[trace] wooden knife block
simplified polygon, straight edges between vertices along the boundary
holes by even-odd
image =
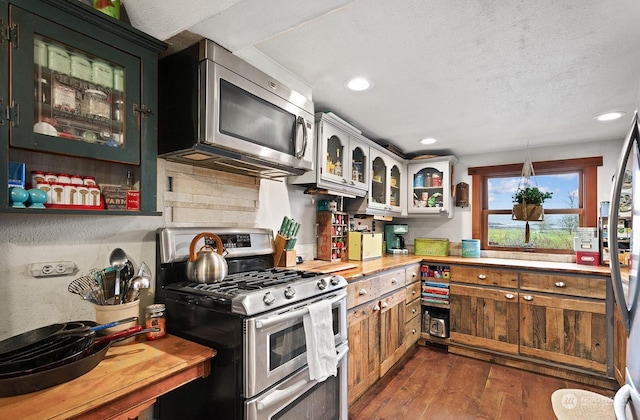
[[[275,251],[274,252],[274,266],[279,267],[292,267],[296,265],[296,254],[295,250],[287,250],[285,249],[290,239],[289,239],[282,235],[278,234],[275,239],[274,244]]]

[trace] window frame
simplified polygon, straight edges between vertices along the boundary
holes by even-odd
[[[468,173],[472,178],[471,210],[472,218],[472,238],[480,239],[481,249],[488,250],[511,251],[522,251],[544,253],[573,254],[574,250],[568,250],[516,247],[497,247],[488,245],[488,178],[501,177],[519,177],[522,173],[522,163],[511,164],[475,167],[468,168]],[[579,172],[579,187],[581,191],[579,195],[579,207],[570,213],[578,214],[580,227],[598,227],[598,219],[597,168],[603,165],[603,157],[595,157],[533,162],[534,171],[536,175],[560,174],[571,172]],[[545,214],[565,214],[568,212],[550,209],[545,210]],[[497,212],[493,210],[491,214],[510,214],[510,211]]]

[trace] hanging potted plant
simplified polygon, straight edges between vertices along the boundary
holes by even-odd
[[[518,188],[516,192],[512,197],[513,204],[512,217],[514,220],[533,221],[543,220],[543,204],[545,200],[552,198],[552,192],[541,192],[538,187],[527,187],[523,188]]]

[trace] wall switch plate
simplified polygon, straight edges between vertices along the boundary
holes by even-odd
[[[42,277],[63,276],[75,274],[78,270],[78,269],[75,263],[71,261],[58,261],[56,262],[33,263],[29,265],[29,270],[30,274],[34,277]]]

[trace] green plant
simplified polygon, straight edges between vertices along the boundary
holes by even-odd
[[[519,188],[516,192],[512,197],[513,203],[520,204],[524,203],[529,204],[541,205],[546,200],[552,198],[552,192],[544,192],[540,191],[537,187],[527,187],[525,188]]]

